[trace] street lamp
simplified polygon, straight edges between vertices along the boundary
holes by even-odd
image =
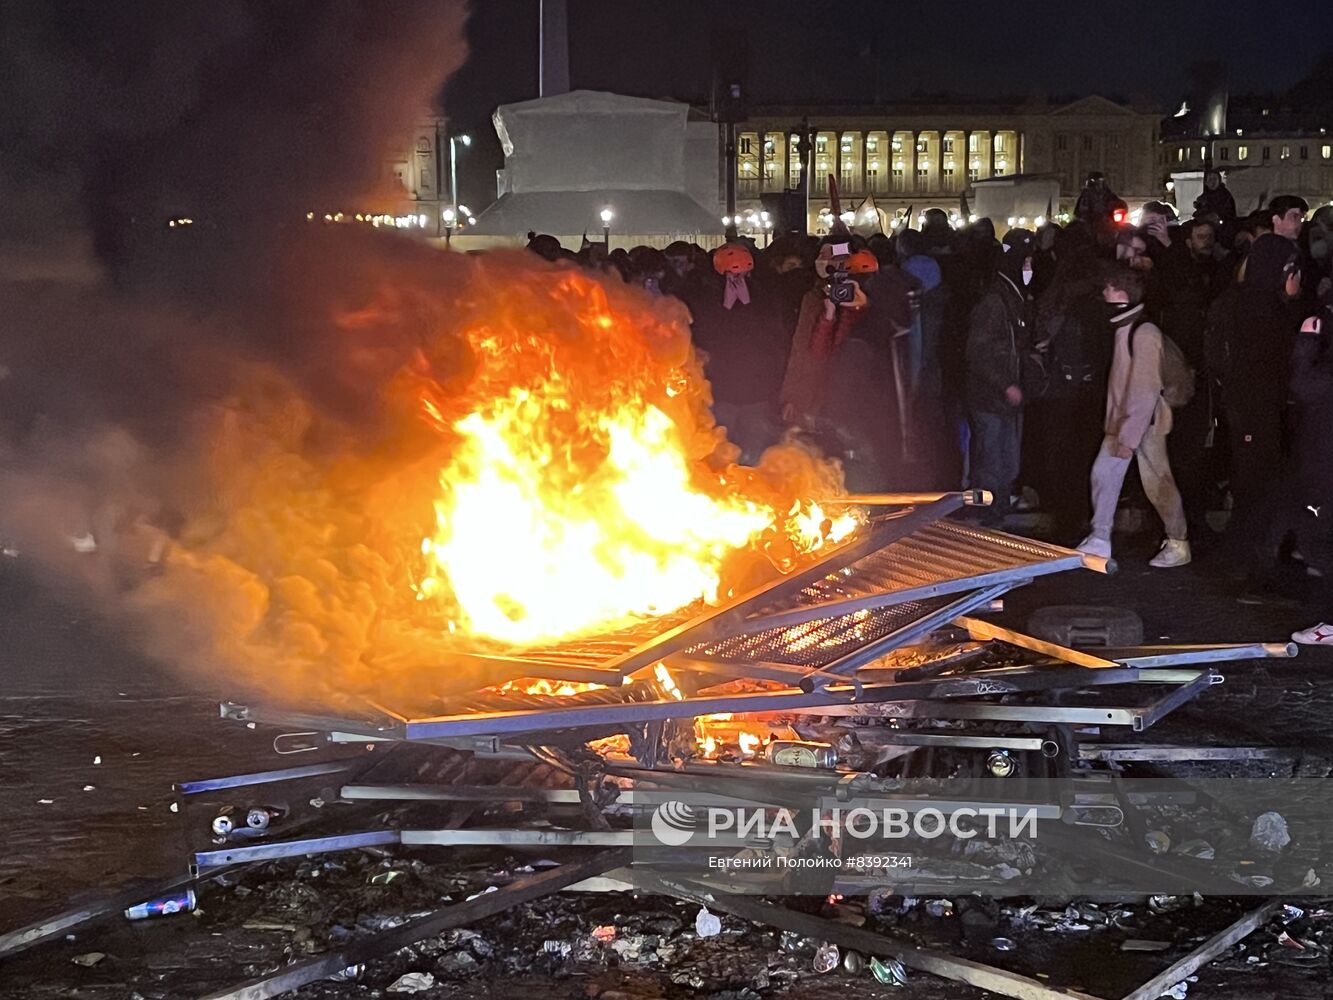
[[[604,246],[608,254],[610,249],[609,242],[610,224],[614,216],[611,208],[607,207],[601,210],[600,217],[603,226]]]
[[[465,148],[471,145],[471,137],[467,133],[455,136],[450,136],[449,140],[450,148],[450,192],[452,204],[458,205],[457,165],[457,143],[461,142]]]
[[[446,246],[450,245],[456,218],[455,210],[451,208],[445,208],[442,213],[442,218],[444,222],[446,235]]]

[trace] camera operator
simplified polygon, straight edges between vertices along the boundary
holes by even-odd
[[[826,396],[831,358],[863,316],[867,305],[866,294],[854,275],[863,269],[876,270],[879,262],[867,251],[852,252],[848,236],[830,236],[824,242],[814,263],[816,280],[802,299],[781,394],[784,423],[813,430],[821,415]]]

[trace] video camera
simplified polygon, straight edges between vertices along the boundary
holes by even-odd
[[[847,271],[847,259],[850,254],[850,243],[832,244],[832,258],[827,267],[828,297],[831,302],[840,305],[852,303],[856,299],[857,286]]]

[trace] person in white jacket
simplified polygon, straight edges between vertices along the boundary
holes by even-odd
[[[1143,282],[1139,274],[1125,269],[1108,272],[1102,293],[1115,339],[1112,363],[1108,380],[1104,439],[1091,473],[1093,513],[1091,534],[1078,546],[1081,551],[1108,559],[1112,553],[1111,536],[1117,504],[1130,461],[1136,458],[1145,493],[1165,524],[1166,537],[1150,565],[1161,569],[1182,566],[1191,561],[1185,513],[1169,464],[1167,442],[1172,420],[1171,408],[1162,397],[1162,333],[1157,326],[1142,319]]]

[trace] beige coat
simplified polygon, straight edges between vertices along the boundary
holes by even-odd
[[[1131,356],[1129,339],[1131,330],[1144,309],[1140,305],[1121,312],[1115,334],[1115,346],[1108,382],[1105,433],[1126,448],[1137,449],[1149,431],[1165,437],[1171,430],[1172,416],[1170,407],[1162,397],[1163,384],[1161,374],[1163,346],[1161,329],[1149,322],[1142,322],[1134,332],[1133,351]]]

